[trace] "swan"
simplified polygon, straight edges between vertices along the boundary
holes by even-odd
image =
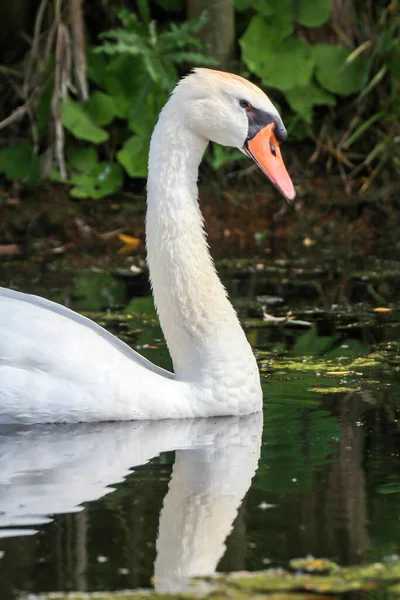
[[[151,139],[149,158],[146,227],[147,258],[155,304],[174,367],[174,375],[151,363],[92,321],[62,306],[42,298],[7,289],[0,289],[0,423],[21,424],[206,417],[249,414],[262,408],[262,394],[258,369],[253,353],[216,271],[208,249],[197,194],[198,167],[209,141],[237,148],[250,156],[289,201],[296,195],[281,155],[280,144],[286,137],[286,131],[276,108],[259,88],[239,76],[214,70],[199,68],[179,82],[160,114]]]

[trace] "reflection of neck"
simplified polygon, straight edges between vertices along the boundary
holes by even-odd
[[[233,351],[241,355],[242,364],[251,352],[232,306],[218,277],[206,243],[203,221],[197,198],[197,185],[198,167],[208,142],[184,126],[176,98],[172,97],[162,112],[152,137],[149,159],[148,192],[146,226],[147,251],[153,292],[161,323],[173,361],[175,373],[179,378],[195,380],[202,370]]]
[[[175,585],[179,586],[179,580],[199,575],[209,575],[215,572],[217,565],[225,550],[225,540],[229,533],[241,502],[249,487],[259,459],[262,419],[259,413],[243,419],[231,421],[231,428],[224,432],[222,439],[216,440],[215,446],[191,450],[181,450],[177,452],[173,473],[160,517],[155,575],[157,589],[165,591],[174,589]]]

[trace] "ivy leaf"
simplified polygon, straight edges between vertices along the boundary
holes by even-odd
[[[118,164],[109,162],[100,162],[92,170],[79,173],[72,174],[70,180],[75,186],[71,191],[71,195],[75,197],[84,198],[89,197],[94,199],[98,199],[116,192],[122,186],[123,180],[122,170]]]
[[[314,67],[314,61],[311,57],[308,46],[304,40],[293,37],[281,38],[285,35],[289,35],[292,29],[292,24],[282,31],[267,23],[260,15],[256,15],[251,21],[247,30],[240,40],[240,44],[242,48],[244,61],[250,70],[260,77],[265,85],[284,91],[291,89],[297,86],[304,86],[309,83]]]
[[[108,140],[109,136],[109,133],[97,126],[89,114],[88,114],[80,103],[76,102],[69,98],[66,98],[63,102],[61,107],[62,113],[62,122],[65,128],[77,138],[89,141],[93,143],[98,144]]]
[[[312,120],[312,109],[314,105],[335,105],[336,101],[334,96],[311,82],[304,86],[299,86],[285,92],[285,96],[291,108],[303,118],[307,123],[311,124]]]
[[[330,92],[342,95],[350,95],[360,90],[362,85],[364,66],[363,56],[360,56],[348,63],[345,61],[351,52],[342,46],[320,43],[313,46],[311,50],[312,55],[316,63],[316,77],[321,86]]]
[[[94,91],[87,102],[83,105],[88,113],[91,117],[96,125],[102,126],[107,125],[117,116],[114,100],[111,96],[100,91]]]
[[[121,150],[117,154],[117,158],[119,162],[124,168],[127,173],[130,177],[147,177],[147,166],[149,147],[149,140],[144,139],[138,135],[135,135],[127,139]]]

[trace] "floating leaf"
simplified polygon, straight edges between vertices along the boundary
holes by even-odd
[[[121,241],[123,242],[124,246],[118,250],[118,254],[129,254],[135,250],[137,249],[141,242],[139,238],[137,238],[124,234],[119,234],[118,236]]]
[[[125,308],[124,311],[127,314],[155,314],[156,312],[153,299],[150,295],[147,297],[139,297],[133,298]]]

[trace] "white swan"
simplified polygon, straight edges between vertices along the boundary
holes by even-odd
[[[207,245],[197,198],[198,167],[209,140],[225,145],[239,148],[252,157],[280,191],[290,200],[296,195],[282,160],[278,143],[287,135],[279,115],[267,96],[258,88],[238,76],[207,69],[198,69],[179,83],[161,113],[150,145],[146,232],[149,270],[156,306],[174,366],[174,376],[148,362],[122,342],[89,320],[59,305],[43,299],[8,290],[0,290],[0,423],[46,423],[134,419],[182,418],[248,414],[260,410],[262,399],[258,370],[252,351],[216,272]]]

